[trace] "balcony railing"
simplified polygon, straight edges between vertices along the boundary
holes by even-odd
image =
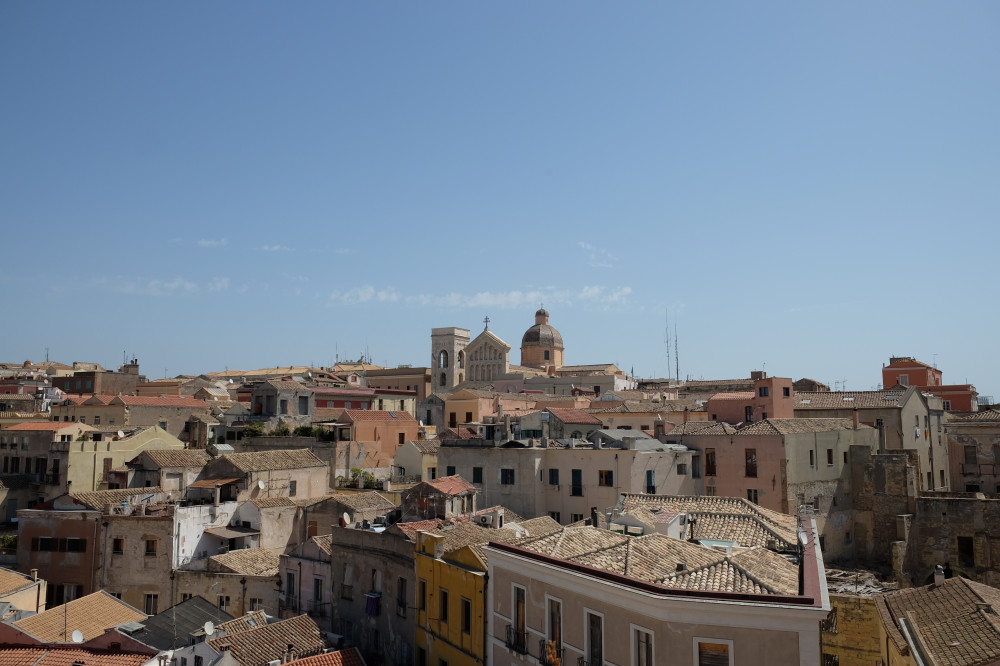
[[[510,649],[521,654],[527,654],[527,632],[523,630],[518,630],[512,625],[508,625],[506,631],[506,646]]]
[[[543,666],[561,666],[564,662],[564,648],[552,641],[551,654],[550,653],[550,641],[545,639],[539,639],[539,663]]]

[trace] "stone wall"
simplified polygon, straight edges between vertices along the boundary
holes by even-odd
[[[887,452],[873,454],[867,446],[850,446],[851,499],[854,510],[854,526],[855,556],[859,560],[875,564],[892,564],[893,542],[905,539],[905,534],[899,534],[897,516],[914,514],[919,474],[919,460],[916,452],[907,450]]]
[[[831,610],[827,620],[821,623],[820,643],[822,656],[838,657],[836,663],[840,666],[871,666],[880,660],[880,647],[878,637],[878,617],[873,597],[830,594]]]
[[[1000,496],[977,493],[933,493],[920,497],[916,502],[916,510],[905,554],[905,564],[914,584],[921,585],[931,582],[935,565],[946,566],[946,573],[971,579],[993,586],[1000,586],[1000,514]]]

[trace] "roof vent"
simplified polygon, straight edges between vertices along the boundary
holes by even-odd
[[[682,562],[678,562],[676,566],[676,571],[679,572],[686,571],[687,567],[686,563]]]

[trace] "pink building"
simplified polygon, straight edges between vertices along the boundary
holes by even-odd
[[[749,391],[725,392],[716,394],[709,398],[706,407],[710,419],[733,424],[750,423],[770,418],[794,418],[793,383],[790,378],[772,377],[768,378],[764,372],[752,372],[753,389]]]

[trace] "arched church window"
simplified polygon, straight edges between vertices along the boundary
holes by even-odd
[[[447,385],[447,380],[446,373],[441,372],[440,377],[440,383],[439,385],[443,387]]]
[[[464,351],[459,351],[457,355],[457,367],[459,368],[463,368],[464,366]]]
[[[449,358],[447,350],[442,350],[439,355],[439,368],[445,368],[449,367]]]

